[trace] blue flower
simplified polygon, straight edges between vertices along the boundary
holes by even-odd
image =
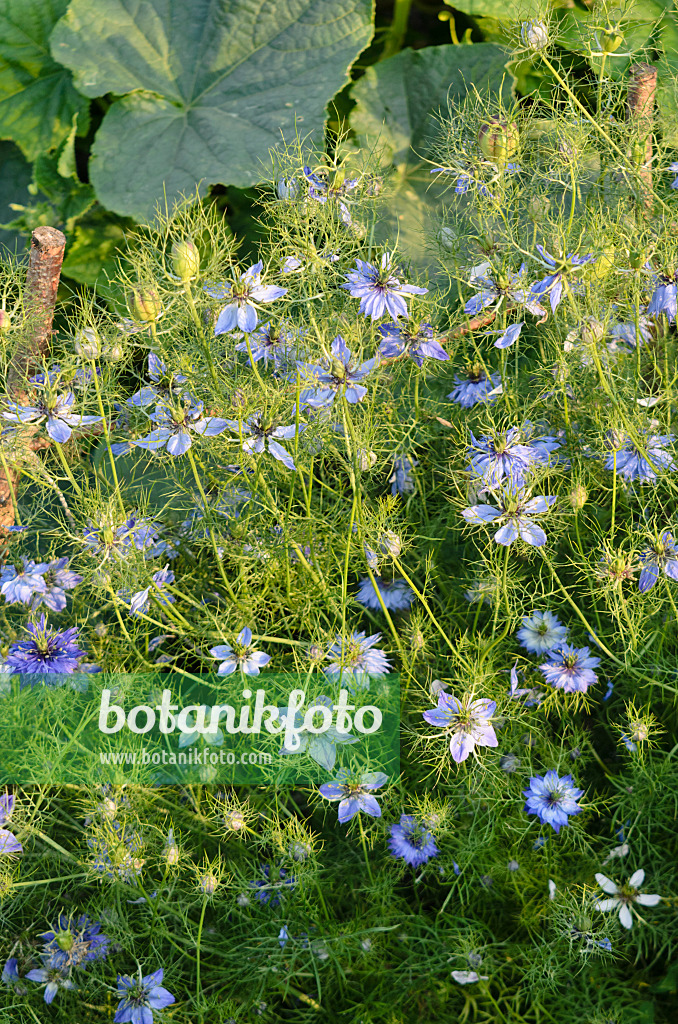
[[[347,347],[342,336],[338,335],[333,341],[331,347],[331,358],[328,365],[312,365],[298,362],[297,366],[303,377],[312,380],[315,386],[303,390],[300,395],[300,405],[320,408],[332,405],[338,394],[343,394],[349,404],[357,404],[367,395],[367,389],[358,382],[363,380],[379,361],[378,355],[356,367],[352,364],[351,351]]]
[[[415,483],[413,477],[413,471],[419,463],[416,459],[408,455],[398,455],[393,460],[393,472],[388,482],[391,483],[391,493],[394,495],[412,493],[415,488]]]
[[[491,523],[504,518],[508,521],[496,532],[493,539],[500,545],[508,546],[520,537],[529,545],[539,547],[546,543],[546,535],[539,525],[532,521],[532,517],[547,512],[549,507],[556,501],[556,497],[542,495],[529,499],[525,492],[508,492],[496,499],[501,504],[499,508],[484,504],[473,506],[461,512],[462,516],[471,524]]]
[[[47,563],[43,578],[47,588],[43,591],[39,590],[34,593],[31,603],[32,610],[36,610],[43,604],[55,612],[63,611],[67,605],[66,591],[73,589],[82,581],[83,577],[67,568],[69,560],[66,556]]]
[[[129,614],[134,615],[147,612],[149,605],[149,596],[153,590],[153,596],[162,606],[175,602],[175,598],[170,594],[164,592],[165,586],[174,582],[175,574],[166,566],[153,574],[151,584],[144,590],[134,593],[131,598]]]
[[[3,417],[7,420],[20,423],[37,425],[47,420],[46,430],[50,438],[58,443],[64,443],[70,439],[73,427],[96,423],[102,421],[100,416],[85,416],[74,414],[72,408],[76,398],[72,392],[68,392],[62,395],[47,393],[42,397],[37,396],[35,405],[21,405],[17,402],[11,403],[9,407],[13,412],[3,412]]]
[[[183,407],[158,404],[154,413],[149,417],[159,425],[145,437],[131,442],[134,446],[155,452],[166,447],[167,452],[175,458],[185,454],[192,445],[191,430],[205,437],[212,437],[221,433],[227,428],[229,421],[215,417],[203,417],[203,402],[195,402],[186,394]]]
[[[127,399],[127,404],[139,407],[145,407],[162,397],[168,397],[177,390],[177,386],[186,383],[188,378],[184,375],[169,370],[166,363],[151,351],[148,358],[148,374],[153,384],[142,388],[139,392]]]
[[[215,327],[215,336],[230,332],[237,328],[249,334],[256,329],[258,321],[256,304],[265,304],[279,299],[287,293],[287,289],[276,286],[265,286],[261,284],[261,272],[264,265],[260,260],[236,280],[231,280],[215,286],[205,286],[204,290],[212,297],[218,299],[231,298],[231,301],[220,311]]]
[[[18,839],[7,829],[0,827],[0,854],[9,855],[22,852],[23,848]],[[13,794],[4,794],[0,799],[0,826],[5,825],[9,820],[12,814],[15,802],[15,798]]]
[[[160,1011],[175,1002],[175,998],[168,990],[161,986],[164,972],[161,967],[152,974],[142,977],[136,978],[129,976],[117,975],[118,994],[121,998],[114,1018],[114,1024],[153,1024],[156,1011]]]
[[[112,879],[130,883],[140,876],[144,862],[140,855],[143,851],[143,843],[139,834],[128,826],[113,820],[108,824],[105,832],[87,837],[87,845],[93,854],[92,869]]]
[[[524,325],[524,322],[520,322],[509,325],[500,335],[494,343],[494,347],[502,350],[511,347],[518,338]]]
[[[494,728],[490,723],[496,709],[496,702],[485,698],[473,700],[467,697],[462,701],[442,690],[438,696],[438,703],[436,708],[423,711],[422,716],[427,723],[439,728],[443,728],[450,737],[450,751],[455,762],[460,763],[466,760],[477,746],[498,747],[498,742]]]
[[[517,633],[517,637],[522,646],[531,653],[546,654],[558,648],[567,640],[568,630],[551,611],[535,611],[528,617],[522,618],[522,626]]]
[[[381,638],[381,632],[367,637],[365,632],[354,631],[349,639],[342,641],[342,637],[338,635],[335,643],[331,645],[327,658],[334,662],[323,670],[332,679],[341,679],[343,685],[349,676],[353,676],[352,684],[368,690],[370,678],[377,678],[389,673],[391,666],[384,652],[372,649]]]
[[[414,593],[404,580],[395,580],[388,582],[377,578],[376,583],[384,605],[389,610],[404,610],[410,607],[415,597]],[[356,600],[371,610],[381,611],[382,607],[378,595],[370,578],[366,577],[360,581],[356,595]]]
[[[615,342],[620,343],[626,346],[631,350],[635,349],[637,336],[641,345],[650,343],[652,339],[652,335],[649,327],[650,322],[647,316],[641,315],[639,319],[637,332],[635,322],[619,322],[612,325],[609,329],[608,334]],[[613,349],[612,345],[608,345],[608,348]]]
[[[509,695],[510,699],[519,699],[525,696],[524,707],[539,706],[543,700],[543,695],[535,688],[520,688],[518,684],[519,683],[517,667],[517,661],[510,671],[510,680]]]
[[[85,968],[86,964],[107,958],[111,939],[101,932],[102,924],[91,919],[86,915],[82,915],[74,920],[61,913],[53,929],[37,936],[43,941],[43,953],[46,958],[46,967],[63,970],[75,967]]]
[[[352,777],[346,769],[342,768],[337,773],[334,781],[319,786],[319,793],[326,799],[333,801],[339,801],[338,814],[338,821],[343,824],[349,821],[361,811],[373,817],[381,817],[381,808],[372,792],[384,785],[388,780],[388,776],[381,772],[365,772],[359,779]]]
[[[44,1000],[47,1005],[52,1003],[60,988],[68,990],[76,990],[76,985],[69,979],[69,973],[59,969],[46,966],[39,969],[32,969],[27,972],[25,976],[28,980],[36,982],[41,986],[45,986],[44,996]],[[45,957],[42,957],[43,961],[47,961]]]
[[[566,643],[562,643],[558,650],[550,653],[549,661],[539,666],[540,670],[549,684],[568,693],[577,692],[586,692],[589,686],[597,683],[597,675],[592,670],[600,664],[600,658],[589,656],[589,647],[578,649]]]
[[[347,289],[352,297],[361,298],[359,311],[375,320],[379,319],[387,312],[394,321],[409,314],[405,299],[411,294],[426,294],[429,289],[409,284],[401,284],[398,278],[393,274],[394,268],[391,253],[387,251],[382,255],[379,267],[356,258],[356,270],[349,272],[347,280],[341,287]]]
[[[270,656],[261,651],[251,650],[252,633],[250,627],[245,627],[239,634],[233,646],[223,644],[210,649],[210,654],[216,659],[223,659],[217,670],[217,675],[226,676],[232,674],[238,667],[243,675],[258,676],[260,668],[264,666],[271,660]]]
[[[676,319],[678,301],[677,296],[678,291],[675,273],[671,275],[664,274],[659,276],[659,281],[652,295],[646,311],[647,316],[657,317],[663,314],[667,316],[669,323],[675,323]]]
[[[6,987],[10,988],[21,980],[18,969],[18,961],[16,957],[9,957],[4,965],[0,976],[0,980]]]
[[[23,603],[28,604],[36,594],[46,594],[47,586],[44,577],[48,567],[48,563],[37,563],[22,557],[22,568],[20,569],[13,565],[6,565],[0,574],[0,592],[8,603]]]
[[[297,470],[292,457],[277,439],[284,440],[294,438],[297,432],[296,424],[284,427],[271,423],[265,425],[261,412],[257,412],[251,416],[244,422],[239,423],[232,420],[223,420],[224,426],[236,433],[247,435],[247,439],[242,442],[241,450],[251,455],[267,451],[290,470]],[[299,434],[304,430],[305,424],[299,426]]]
[[[331,181],[325,170],[315,174],[308,166],[304,166],[302,171],[309,186],[309,197],[321,204],[326,204],[328,200],[337,202],[341,221],[348,227],[353,222],[346,201],[347,194],[355,189],[359,182],[359,178],[349,179],[343,178],[342,172],[336,173]]]
[[[389,849],[392,855],[403,860],[412,867],[422,866],[439,853],[433,835],[425,824],[418,821],[415,816],[402,814],[399,823],[390,825]]]
[[[546,267],[550,268],[554,271],[531,286],[530,294],[533,299],[547,294],[554,314],[561,300],[565,283],[569,287],[576,283],[569,276],[574,268],[595,261],[597,257],[592,254],[581,256],[569,252],[566,257],[558,260],[546,251],[543,246],[538,244],[536,247],[542,257]]]
[[[256,363],[263,359],[265,366],[271,361],[276,369],[284,369],[299,357],[298,349],[299,339],[298,333],[293,327],[282,324],[274,326],[271,322],[259,327],[249,338],[252,359]],[[234,347],[236,351],[247,352],[247,342],[243,341]],[[250,365],[249,355],[246,364]]]
[[[283,868],[278,865],[274,865],[273,870],[269,864],[261,864],[261,870],[264,877],[250,882],[250,886],[256,890],[254,894],[257,901],[272,907],[277,907],[280,903],[281,897],[286,889],[294,888],[297,879],[292,876]]]
[[[100,524],[96,526],[90,526],[83,531],[83,539],[93,555],[104,555],[102,561],[105,561],[112,555],[123,559],[132,549],[141,551],[152,557],[152,551],[158,540],[158,530],[150,519],[139,518],[137,512],[132,512],[123,524],[116,526],[112,524]]]
[[[520,443],[519,439],[524,431],[516,427],[508,429],[505,434],[494,437],[486,436],[478,439],[471,433],[472,444],[467,448],[467,454],[471,461],[467,469],[487,484],[491,488],[497,488],[505,478],[512,487],[520,487],[524,485],[528,473],[535,464],[548,464],[551,451],[561,447],[560,443],[550,436],[531,438],[529,445]]]
[[[583,795],[584,791],[575,787],[573,777],[569,775],[560,778],[555,770],[550,770],[543,776],[536,776],[530,779],[530,787],[522,792],[527,799],[524,810],[529,814],[536,814],[542,824],[549,824],[558,834],[561,827],[569,823],[569,817],[579,813],[582,809],[576,801]]]
[[[466,410],[482,403],[492,404],[498,396],[490,394],[501,384],[500,374],[492,373],[488,377],[484,369],[479,364],[474,364],[467,369],[467,379],[455,375],[455,387],[446,397]]]
[[[545,317],[546,311],[531,293],[525,278],[526,267],[524,262],[517,273],[495,273],[490,262],[485,262],[473,268],[469,277],[469,283],[481,290],[465,302],[464,313],[472,316],[491,306],[497,311],[503,302],[524,307],[536,316]]]
[[[604,467],[609,470],[616,470],[616,473],[628,481],[637,480],[642,483],[657,483],[658,472],[678,469],[671,453],[665,447],[675,440],[674,434],[664,435],[653,435],[645,434],[645,440],[642,450],[629,438],[621,438],[621,447],[615,452],[608,455]]]
[[[664,531],[659,539],[655,539],[654,543],[647,549],[640,554],[640,559],[643,565],[639,580],[639,589],[641,593],[646,593],[655,585],[662,571],[670,579],[678,582],[678,550],[675,546],[673,536],[669,531]]]
[[[402,328],[392,324],[379,325],[378,330],[383,338],[379,346],[378,353],[381,358],[399,358],[404,355],[409,357],[421,368],[425,358],[433,358],[439,361],[447,361],[449,357],[435,337],[435,333],[431,325],[427,323],[420,323],[418,327]]]
[[[29,640],[17,642],[10,645],[6,662],[14,674],[71,674],[79,668],[81,659],[86,654],[76,643],[79,631],[77,627],[71,627],[61,632],[55,632],[53,627],[49,626],[43,613],[37,623],[29,623],[25,630],[30,636]]]

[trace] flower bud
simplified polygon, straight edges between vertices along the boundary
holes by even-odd
[[[516,125],[510,125],[493,117],[489,122],[481,126],[478,135],[478,141],[482,152],[487,158],[499,163],[503,163],[511,159],[518,151],[519,133]]]
[[[116,343],[105,347],[102,354],[104,359],[105,359],[109,362],[116,362],[121,360],[124,355],[124,349],[120,344]]]
[[[198,880],[200,889],[207,896],[212,896],[218,887],[219,881],[217,877],[211,872],[205,872],[204,874],[200,875]]]
[[[615,248],[613,245],[608,245],[603,249],[601,254],[597,261],[591,266],[592,274],[599,280],[605,279],[614,266]]]
[[[619,49],[623,41],[623,37],[615,27],[608,26],[603,30],[602,35],[599,41],[601,51],[606,54],[613,53]]]
[[[74,342],[74,349],[76,354],[82,358],[93,360],[99,358],[102,352],[102,346],[97,334],[92,328],[86,327],[76,335]]]
[[[224,813],[224,825],[226,829],[234,831],[239,831],[245,827],[245,817],[241,810],[229,810]]]
[[[646,161],[646,146],[645,141],[637,140],[632,143],[630,155],[634,167],[641,168]]]
[[[534,195],[529,199],[527,208],[529,218],[534,222],[539,223],[544,221],[549,211],[551,204],[549,196]]]
[[[234,409],[244,409],[246,405],[246,397],[243,391],[239,388],[234,390],[231,396],[231,404]]]
[[[179,242],[175,242],[172,246],[171,252],[174,270],[178,277],[184,282],[189,281],[197,276],[200,268],[200,254],[194,242],[189,239]]]
[[[11,326],[11,316],[5,309],[0,309],[0,333],[4,333],[8,332]]]
[[[295,178],[282,178],[277,182],[276,191],[278,198],[282,200],[290,200],[296,198],[299,190],[298,184]]]
[[[151,287],[134,289],[129,300],[129,305],[130,311],[135,320],[145,322],[149,322],[157,320],[160,315],[162,308],[160,300],[156,290]]]
[[[402,548],[402,543],[400,537],[394,531],[388,530],[380,536],[378,544],[379,549],[382,553],[387,554],[396,559],[400,555]]]
[[[570,494],[569,499],[571,505],[573,509],[578,510],[582,509],[588,500],[588,492],[582,484],[575,486]]]
[[[542,21],[536,20],[529,20],[522,23],[521,28],[521,42],[529,49],[533,51],[538,51],[544,48],[548,45],[548,32],[546,24]]]
[[[371,451],[367,451],[363,449],[359,449],[357,453],[359,466],[362,472],[367,472],[376,464],[377,458],[376,454]]]

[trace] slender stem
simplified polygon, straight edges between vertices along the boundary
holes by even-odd
[[[204,1014],[202,1009],[201,986],[201,949],[200,951],[202,933],[207,902],[206,896],[203,900],[196,942],[196,1000],[199,1010],[201,1024],[204,1019]]]
[[[15,491],[13,485],[11,472],[9,468],[2,443],[0,441],[0,457],[7,482],[13,509],[15,521],[16,525],[21,525]]]
[[[202,499],[209,534],[217,566],[224,585],[235,606],[240,610],[238,601],[229,581],[228,580],[218,550],[214,534],[212,509],[209,503],[206,495],[199,475],[192,448],[189,448],[187,453],[194,478]]]
[[[97,399],[99,409],[103,424],[105,437],[117,499],[121,512],[125,513],[124,503],[122,498],[115,460],[111,444],[109,425],[104,409],[97,369],[95,362],[91,360],[92,373]]]
[[[183,286],[192,319],[199,333],[203,346],[213,383],[218,393],[220,390],[220,383],[215,368],[211,350],[204,331],[195,303],[190,282],[188,280],[183,282]]]
[[[63,468],[77,495],[82,496],[82,490],[76,481],[65,457],[61,444],[55,441],[55,446],[57,451]]]

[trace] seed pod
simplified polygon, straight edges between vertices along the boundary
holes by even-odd
[[[602,33],[600,40],[600,47],[603,53],[607,54],[617,52],[623,41],[623,37],[618,31],[616,27],[608,26]]]
[[[178,277],[184,282],[190,281],[198,275],[200,267],[200,254],[194,242],[189,239],[179,242],[175,242],[172,247],[171,252],[174,270]]]
[[[76,354],[82,358],[93,360],[99,358],[102,352],[102,346],[99,338],[97,334],[92,328],[86,327],[76,335],[74,342],[74,349]]]
[[[157,320],[160,315],[162,308],[160,300],[157,291],[151,287],[143,287],[134,289],[128,302],[131,314],[136,321],[149,322]]]
[[[482,152],[487,158],[499,163],[504,163],[518,152],[519,134],[516,125],[510,125],[493,117],[489,122],[481,126],[478,135],[478,141]]]
[[[600,257],[593,265],[591,269],[593,274],[597,279],[602,280],[607,276],[614,266],[615,246],[609,245],[604,248]]]
[[[580,484],[575,486],[569,496],[570,503],[573,509],[578,510],[582,509],[588,500],[588,493],[583,485]]]

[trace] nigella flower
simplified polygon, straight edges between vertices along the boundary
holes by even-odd
[[[515,427],[496,437],[485,436],[477,440],[471,431],[472,444],[467,448],[467,455],[471,460],[467,470],[482,480],[491,488],[497,488],[505,478],[513,487],[521,487],[525,482],[526,476],[534,465],[548,463],[550,452],[561,447],[560,443],[550,436],[539,438],[530,438],[530,445],[520,443],[519,439],[524,430]]]
[[[287,293],[287,289],[276,286],[265,286],[261,284],[261,274],[264,262],[259,261],[236,280],[231,280],[215,286],[204,286],[204,290],[212,297],[219,299],[229,298],[232,300],[220,311],[215,327],[215,336],[238,329],[250,334],[256,329],[258,321],[257,305],[272,302],[282,297]]]
[[[279,461],[289,469],[296,470],[296,466],[292,457],[277,439],[285,440],[294,438],[297,431],[296,425],[292,424],[286,427],[276,426],[274,422],[266,422],[262,413],[257,412],[249,417],[246,421],[240,423],[232,420],[221,420],[232,432],[245,434],[248,438],[242,442],[241,450],[249,454],[259,454],[267,450],[275,459]],[[305,428],[305,424],[300,424],[299,433]]]
[[[422,866],[439,853],[432,833],[424,823],[417,821],[416,816],[403,814],[399,823],[390,825],[389,849],[392,855],[403,860],[412,867]]]
[[[331,180],[326,172],[313,173],[309,166],[304,166],[302,171],[309,186],[309,197],[324,205],[328,200],[337,202],[341,221],[347,226],[351,225],[352,219],[345,199],[348,193],[355,189],[359,182],[359,178],[347,179],[343,177],[343,171],[336,172]]]
[[[656,906],[660,901],[662,897],[656,894],[643,894],[638,891],[639,886],[643,883],[645,875],[644,869],[638,869],[630,878],[626,885],[619,886],[601,873],[596,873],[595,878],[603,890],[612,897],[605,899],[597,898],[596,903],[597,909],[604,912],[618,909],[620,923],[627,929],[631,929],[633,924],[631,909],[637,905],[649,907]]]
[[[47,563],[43,577],[46,589],[43,591],[39,590],[34,593],[31,603],[31,607],[34,611],[43,604],[56,613],[65,609],[67,604],[66,591],[74,588],[82,581],[83,577],[67,568],[69,560],[66,556]]]
[[[444,691],[439,694],[437,708],[423,712],[423,717],[426,722],[434,726],[445,729],[450,738],[450,751],[455,762],[459,763],[465,760],[476,746],[497,747],[498,743],[495,731],[490,721],[496,709],[496,702],[488,699],[471,700],[468,696],[461,701]]]
[[[379,325],[378,330],[383,338],[379,346],[378,352],[381,358],[399,358],[404,355],[410,357],[418,367],[422,366],[425,358],[433,358],[439,361],[447,361],[449,357],[435,337],[435,333],[431,325],[427,323],[422,323],[409,329],[391,324]]]
[[[554,614],[548,610],[543,612],[535,611],[530,616],[522,618],[522,626],[517,632],[517,637],[522,646],[531,653],[542,654],[548,653],[558,648],[566,641],[568,633],[568,627],[564,626]]]
[[[121,998],[114,1017],[114,1024],[153,1024],[155,1013],[164,1009],[175,1002],[175,998],[168,990],[161,986],[164,970],[161,968],[149,975],[142,977],[139,970],[139,977],[117,975],[118,994]]]
[[[32,969],[27,972],[25,976],[28,980],[38,983],[41,987],[44,986],[44,1000],[46,1004],[50,1005],[61,988],[72,991],[76,990],[76,986],[70,979],[69,972],[48,966],[48,958],[40,957],[45,963],[45,967],[37,969]]]
[[[215,417],[204,417],[203,412],[203,402],[194,402],[187,394],[182,406],[158,404],[154,413],[149,417],[159,425],[145,437],[131,442],[134,446],[153,451],[157,451],[165,447],[168,453],[175,457],[183,455],[192,445],[191,430],[205,437],[212,437],[221,433],[227,428],[229,421]]]
[[[291,755],[305,753],[329,772],[335,767],[337,752],[337,744],[354,744],[361,741],[350,733],[339,733],[334,724],[329,727],[316,735],[307,731],[300,731],[298,735],[299,745],[294,748],[283,745],[280,751],[280,755]],[[313,707],[326,708],[332,711],[334,704],[334,700],[324,695],[314,699]],[[297,730],[302,730],[305,715],[297,711],[294,717],[294,725]],[[285,706],[278,709],[280,721],[286,725],[288,710]]]
[[[132,512],[122,525],[107,524],[91,525],[83,531],[83,539],[93,555],[103,555],[103,563],[112,555],[122,558],[133,549],[144,552],[151,556],[151,550],[158,540],[158,531],[151,520],[139,517],[136,512]]]
[[[465,303],[464,312],[472,316],[491,306],[497,311],[504,302],[524,307],[536,316],[545,317],[547,312],[539,303],[528,288],[525,276],[526,266],[524,262],[517,273],[494,272],[490,262],[485,262],[471,269],[469,283],[480,290]]]
[[[3,412],[3,417],[8,420],[26,424],[39,424],[47,420],[46,429],[50,438],[58,443],[64,443],[70,439],[73,427],[96,423],[102,421],[100,416],[84,416],[72,413],[72,408],[76,398],[72,392],[61,395],[54,394],[46,391],[43,396],[36,398],[36,404],[23,406],[16,402],[10,404],[11,412]]]
[[[337,773],[334,781],[319,786],[319,793],[325,798],[331,801],[339,801],[338,814],[338,821],[343,824],[349,821],[361,811],[373,817],[381,817],[381,809],[373,792],[385,784],[388,780],[388,776],[381,772],[365,772],[359,779],[351,775],[345,768],[341,768]]]
[[[143,849],[143,843],[140,835],[127,825],[122,825],[114,820],[103,831],[99,831],[87,838],[87,844],[93,855],[92,868],[99,873],[115,880],[118,879],[128,883],[140,876],[145,862],[140,856]]]
[[[678,549],[676,549],[672,534],[665,530],[659,539],[655,539],[648,549],[641,552],[640,559],[643,565],[639,580],[639,589],[641,593],[646,593],[655,585],[662,571],[668,578],[678,581]]]
[[[111,939],[101,932],[102,924],[91,919],[86,915],[82,915],[74,920],[61,913],[53,929],[38,936],[43,942],[43,953],[48,967],[63,970],[75,967],[85,968],[88,963],[106,959]]]
[[[639,319],[637,331],[635,322],[619,322],[610,326],[608,334],[614,341],[607,346],[611,351],[615,351],[617,345],[621,344],[625,346],[630,350],[634,350],[638,339],[639,344],[649,344],[652,340],[652,335],[650,329],[650,322],[647,316],[641,315]]]
[[[170,371],[166,363],[151,351],[148,358],[148,375],[154,384],[142,387],[136,394],[127,399],[127,404],[141,407],[145,407],[162,397],[177,390],[177,386],[186,383],[188,378],[184,375]]]
[[[519,683],[517,667],[517,662],[510,671],[510,678],[509,697],[512,699],[520,699],[522,696],[526,698],[524,702],[525,707],[539,706],[543,699],[543,695],[535,688],[519,688]]]
[[[30,637],[28,640],[16,642],[10,645],[6,663],[14,674],[71,674],[79,668],[81,659],[85,656],[85,651],[77,646],[78,635],[79,631],[77,627],[71,627],[63,631],[55,631],[53,627],[49,626],[43,613],[37,623],[29,623],[25,628]]]
[[[671,274],[663,274],[659,276],[659,281],[652,295],[646,311],[647,316],[659,317],[662,313],[667,316],[669,323],[675,323],[678,303],[677,294],[678,290],[676,273]]]
[[[249,338],[252,359],[256,363],[263,359],[265,367],[271,361],[276,369],[284,368],[297,357],[298,333],[292,328],[283,324],[274,326],[271,322],[259,327]],[[247,342],[244,340],[235,346],[235,351],[247,352]],[[250,365],[249,355],[246,364]]]
[[[501,519],[507,520],[494,535],[494,542],[507,547],[519,537],[529,545],[539,547],[546,543],[546,534],[537,523],[533,522],[532,517],[547,512],[556,500],[555,496],[542,495],[529,499],[526,492],[509,492],[495,499],[499,502],[500,508],[484,504],[473,506],[462,511],[462,515],[469,523],[476,524],[491,523]]]
[[[238,667],[243,675],[258,676],[261,667],[265,666],[272,658],[263,652],[251,649],[252,633],[250,627],[245,627],[239,634],[232,647],[226,644],[219,645],[211,649],[209,653],[216,659],[223,659],[217,670],[217,675],[226,676],[232,674]]]
[[[358,382],[363,380],[379,361],[378,355],[356,366],[353,362],[351,354],[342,336],[338,335],[331,344],[331,359],[328,365],[314,365],[297,362],[297,367],[302,375],[309,383],[313,382],[313,386],[304,389],[300,395],[300,405],[318,408],[332,405],[338,393],[346,396],[347,403],[356,404],[363,400],[368,390]]]
[[[643,432],[645,436],[642,448],[636,445],[630,438],[622,439],[622,448],[608,455],[605,464],[606,469],[614,471],[629,482],[637,480],[641,483],[657,483],[658,473],[665,470],[674,470],[678,468],[667,446],[675,440],[675,435],[650,435]]]
[[[382,611],[382,605],[379,599],[380,595],[384,605],[389,611],[404,610],[410,607],[415,597],[414,593],[404,580],[395,579],[389,582],[380,579],[376,580],[378,594],[369,576],[360,581],[355,599],[369,609],[377,611]]]
[[[398,455],[393,460],[393,472],[388,481],[391,485],[391,493],[394,495],[412,493],[415,488],[415,484],[412,473],[418,464],[418,460],[409,455]]]
[[[401,284],[399,278],[395,276],[392,253],[385,251],[382,256],[379,267],[359,259],[355,260],[357,269],[350,272],[347,276],[347,283],[341,284],[342,288],[347,289],[352,297],[361,298],[359,311],[375,320],[381,318],[387,312],[394,321],[409,314],[405,298],[413,294],[426,294],[429,289],[409,284]]]
[[[465,409],[469,409],[478,404],[485,403],[492,404],[498,396],[490,394],[501,384],[500,374],[492,373],[488,376],[482,366],[474,364],[468,367],[466,380],[455,375],[455,388],[445,397],[458,404]]]
[[[175,598],[170,594],[164,592],[165,586],[174,582],[175,578],[174,572],[167,565],[152,575],[152,582],[147,588],[132,595],[129,614],[145,613],[149,606],[149,596],[153,590],[153,596],[162,606],[175,602]]]
[[[23,852],[23,846],[19,841],[10,831],[3,827],[9,820],[12,814],[15,802],[15,798],[13,794],[4,794],[0,799],[0,855],[5,854],[9,855]]]
[[[250,882],[250,886],[256,890],[254,895],[257,901],[272,907],[277,907],[281,901],[281,897],[286,889],[295,888],[296,878],[290,875],[287,870],[277,865],[261,864],[261,870],[264,877]]]
[[[20,976],[18,968],[18,959],[15,957],[9,957],[4,965],[0,977],[0,982],[8,988],[11,988],[20,982]],[[23,991],[20,992],[18,987],[15,991],[17,995],[25,994],[26,990],[22,985]]]
[[[388,673],[392,667],[383,651],[373,649],[375,644],[381,639],[381,632],[367,637],[365,632],[354,631],[348,641],[337,635],[335,643],[330,646],[327,658],[333,663],[324,669],[325,674],[334,679],[341,679],[342,685],[346,682],[347,677],[353,676],[351,683],[355,686],[368,689],[370,678],[378,678]]]
[[[552,270],[546,277],[531,286],[530,294],[533,299],[543,295],[548,295],[552,310],[554,314],[562,298],[564,285],[571,287],[575,282],[570,276],[574,268],[578,267],[596,260],[596,256],[592,254],[581,256],[569,252],[566,257],[557,259],[546,251],[543,246],[538,244],[536,247],[543,259],[543,265]]]
[[[573,777],[569,775],[560,778],[555,770],[549,770],[546,775],[530,778],[530,787],[522,792],[527,799],[524,810],[529,814],[536,814],[542,824],[549,824],[558,834],[561,827],[569,823],[569,817],[580,813],[581,808],[576,801],[583,795],[584,791],[575,787]]]
[[[552,686],[568,693],[577,692],[586,692],[589,686],[597,683],[597,675],[592,670],[600,664],[600,658],[589,656],[589,647],[578,649],[566,643],[562,643],[557,650],[550,653],[550,660],[539,667],[547,682]]]
[[[0,574],[0,592],[8,603],[29,603],[36,594],[45,594],[47,587],[44,577],[48,567],[47,563],[37,563],[22,557],[22,569],[12,565],[5,566]]]

